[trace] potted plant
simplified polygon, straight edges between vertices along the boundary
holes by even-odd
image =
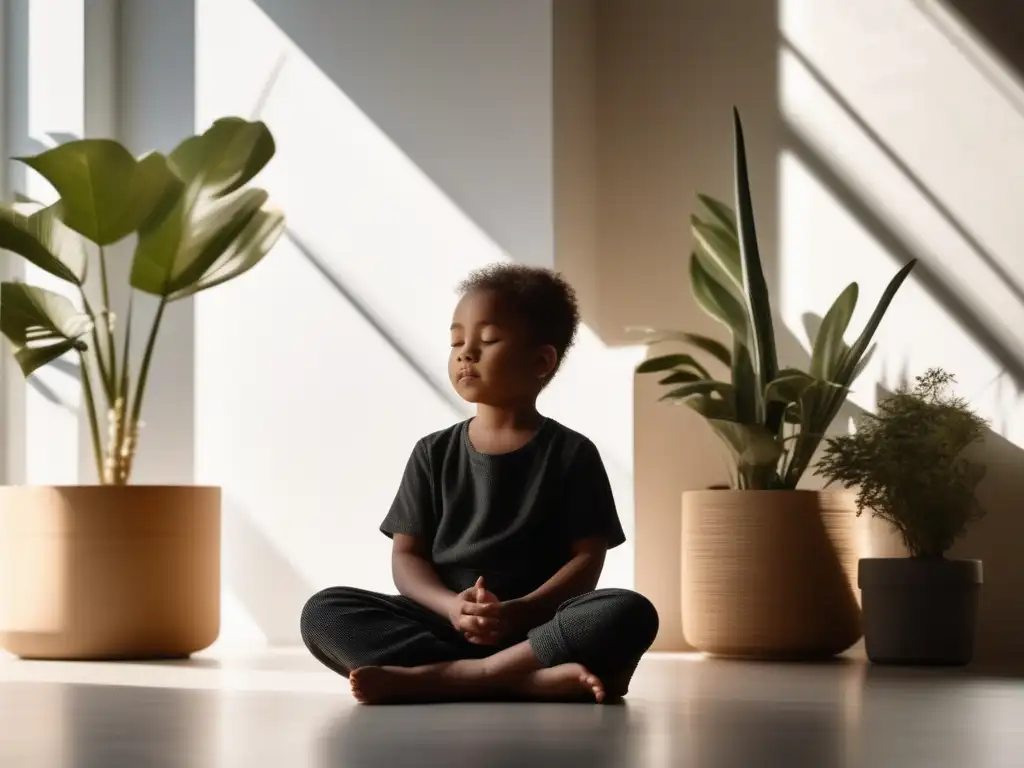
[[[854,434],[830,437],[815,472],[847,488],[857,487],[857,514],[866,510],[889,523],[901,537],[909,558],[863,558],[859,565],[866,653],[874,663],[964,665],[973,658],[976,620],[982,577],[982,562],[974,559],[947,559],[946,553],[972,523],[984,515],[974,492],[985,473],[985,467],[966,458],[965,451],[983,438],[988,423],[976,414],[964,399],[951,394],[954,375],[935,367],[917,378],[913,388],[905,385],[879,403],[877,413],[860,416]]]
[[[770,298],[762,267],[749,182],[742,125],[738,111],[734,110],[735,207],[703,194],[697,197],[705,211],[690,218],[695,245],[689,261],[692,292],[699,306],[727,329],[730,343],[683,331],[651,332],[646,343],[681,342],[689,350],[646,359],[636,370],[660,375],[666,401],[687,406],[700,414],[725,446],[730,458],[731,490],[692,490],[683,493],[683,630],[688,643],[700,650],[718,655],[758,658],[799,658],[835,655],[860,639],[859,612],[854,590],[856,560],[852,506],[843,494],[797,490],[797,486],[865,362],[871,340],[887,308],[916,262],[903,266],[891,280],[860,335],[850,345],[843,339],[858,300],[858,285],[852,282],[831,305],[817,334],[808,370],[782,366],[778,360]],[[716,363],[730,372],[727,379],[716,378],[707,367]]]
[[[132,485],[130,481],[144,412],[144,396],[165,307],[241,275],[261,261],[283,231],[284,215],[267,207],[268,192],[247,185],[275,154],[275,142],[265,124],[229,117],[182,141],[168,156],[154,151],[138,158],[113,139],[77,139],[30,157],[15,158],[44,176],[60,196],[56,203],[27,212],[21,205],[0,205],[0,245],[68,284],[70,296],[20,282],[0,283],[0,326],[25,377],[64,355],[77,358],[96,466],[97,483],[55,487],[0,487],[0,646],[19,657],[77,659],[185,656],[210,645],[220,633],[220,489],[216,487]],[[107,265],[121,241],[133,246],[129,293],[123,314],[112,305]],[[133,355],[134,307],[144,300],[156,305],[142,355]],[[89,297],[102,296],[99,307]]]

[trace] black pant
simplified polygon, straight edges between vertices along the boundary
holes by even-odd
[[[417,666],[431,663],[489,656],[501,648],[471,644],[444,618],[404,597],[387,595],[346,587],[331,587],[316,594],[306,603],[301,616],[301,633],[306,646],[317,659],[337,673],[347,676],[350,671],[365,666]],[[572,662],[582,664],[598,676],[631,672],[655,639],[659,625],[658,613],[648,599],[637,593],[620,589],[600,589],[567,601],[559,607],[554,617],[513,642],[527,639],[544,668]]]

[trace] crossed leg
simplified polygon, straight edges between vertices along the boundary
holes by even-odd
[[[531,630],[526,640],[497,651],[468,643],[441,618],[403,597],[385,595],[339,586],[313,595],[302,614],[302,636],[311,653],[329,668],[349,678],[355,698],[365,703],[386,703],[473,700],[610,701],[624,697],[638,661],[653,641],[658,629],[658,613],[646,598],[628,590],[600,589],[562,604],[551,621]]]

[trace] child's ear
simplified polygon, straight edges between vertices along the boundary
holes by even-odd
[[[556,349],[550,345],[545,345],[540,348],[540,354],[538,378],[543,380],[549,378],[555,369],[558,361],[558,355]]]

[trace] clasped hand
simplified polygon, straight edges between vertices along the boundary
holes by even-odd
[[[474,586],[457,595],[454,599],[449,614],[452,626],[458,631],[471,643],[481,645],[495,645],[522,632],[520,613],[513,602],[502,602],[484,586],[484,581],[481,575]]]

